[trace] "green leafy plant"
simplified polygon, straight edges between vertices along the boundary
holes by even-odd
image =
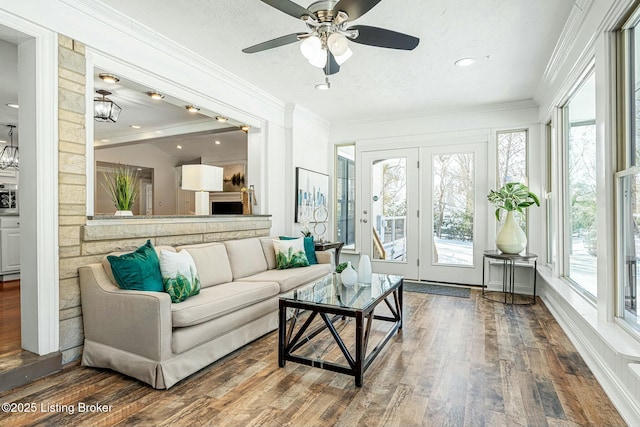
[[[137,173],[128,168],[123,166],[119,166],[110,174],[103,172],[104,178],[103,187],[118,210],[123,211],[130,211],[134,204],[138,194],[139,186],[139,178]]]
[[[496,191],[492,190],[490,192],[487,196],[488,200],[497,207],[495,214],[497,220],[500,221],[500,211],[504,210],[508,212],[513,211],[517,211],[523,214],[525,209],[534,204],[540,207],[540,201],[536,194],[530,191],[526,185],[516,182],[511,182],[506,184]]]

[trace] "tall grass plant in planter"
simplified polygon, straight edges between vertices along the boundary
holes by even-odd
[[[525,233],[520,227],[514,217],[514,212],[524,213],[525,209],[533,205],[540,206],[540,201],[536,194],[530,191],[526,185],[516,182],[509,182],[496,191],[491,190],[487,197],[489,201],[497,207],[495,213],[496,218],[499,222],[502,209],[507,212],[503,225],[496,235],[496,245],[499,250],[506,254],[518,254],[527,247],[527,238]]]
[[[103,187],[108,194],[117,209],[115,213],[116,216],[133,216],[132,209],[137,197],[139,189],[139,178],[137,173],[128,168],[123,166],[119,166],[110,173],[104,172],[104,178]]]

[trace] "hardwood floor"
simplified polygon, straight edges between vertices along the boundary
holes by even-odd
[[[0,358],[17,354],[21,352],[21,337],[20,314],[20,283],[18,280],[0,283]]]
[[[62,372],[0,395],[0,403],[35,404],[35,412],[0,413],[0,425],[96,425],[189,426],[202,425],[227,426],[419,426],[621,426],[625,424],[573,346],[542,303],[531,306],[507,306],[481,299],[479,291],[473,290],[469,299],[405,292],[404,329],[388,343],[365,375],[363,388],[356,388],[352,377],[288,362],[285,368],[277,368],[277,333],[273,332],[184,380],[167,391],[154,390],[139,382],[110,371],[71,366]],[[108,405],[107,412],[78,412],[82,405]]]

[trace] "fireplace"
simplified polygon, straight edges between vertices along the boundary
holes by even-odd
[[[212,208],[211,210],[213,215],[224,215],[243,214],[243,206],[242,202],[220,201],[218,202],[212,202]]]
[[[217,192],[213,193],[210,193],[211,211],[213,215],[242,215],[243,213],[242,193],[238,192]]]

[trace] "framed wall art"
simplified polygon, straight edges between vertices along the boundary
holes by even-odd
[[[328,207],[329,175],[309,170],[301,167],[296,167],[296,191],[295,214],[295,222],[300,223],[313,223],[326,222],[328,218]]]

